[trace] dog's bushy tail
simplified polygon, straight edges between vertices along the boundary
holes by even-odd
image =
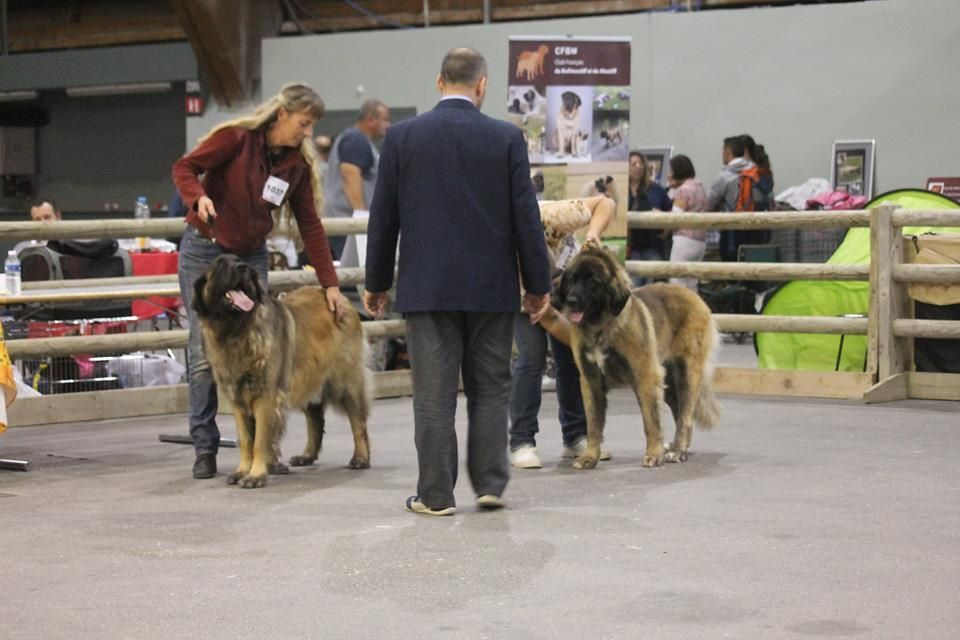
[[[720,343],[719,334],[715,322],[711,317],[711,329],[707,351],[703,377],[696,403],[694,421],[701,429],[709,429],[717,425],[720,420],[720,407],[713,390],[713,379],[718,348]]]

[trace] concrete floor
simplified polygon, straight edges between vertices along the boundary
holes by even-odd
[[[373,469],[358,472],[343,468],[352,452],[347,424],[340,416],[329,420],[326,447],[316,467],[274,479],[261,491],[225,486],[223,472],[237,463],[237,449],[222,449],[217,480],[191,480],[192,450],[158,442],[158,432],[185,432],[184,416],[14,429],[0,437],[0,455],[32,460],[30,473],[0,472],[0,638],[433,638],[802,639],[806,638],[953,639],[960,637],[960,427],[955,404],[915,401],[868,407],[856,403],[725,397],[722,426],[695,434],[690,462],[654,470],[641,470],[642,440],[636,406],[627,391],[612,393],[607,443],[615,458],[589,473],[559,462],[560,441],[554,394],[545,395],[540,443],[545,469],[515,472],[507,492],[508,510],[477,513],[466,472],[457,489],[459,512],[449,519],[404,513],[401,502],[415,487],[416,469],[410,399],[378,401],[371,424]],[[292,415],[283,453],[296,453],[304,441],[304,418]]]

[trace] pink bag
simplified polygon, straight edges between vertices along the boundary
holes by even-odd
[[[867,197],[860,195],[855,196],[843,191],[831,191],[822,193],[813,198],[806,200],[806,209],[845,210],[860,209],[868,202]]]

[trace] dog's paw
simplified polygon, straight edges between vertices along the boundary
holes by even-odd
[[[668,450],[664,456],[664,461],[668,463],[675,463],[684,462],[688,460],[688,455],[686,451]]]
[[[227,485],[233,485],[238,483],[240,479],[246,476],[247,472],[245,471],[235,471],[227,476],[226,481]]]
[[[591,469],[595,468],[598,462],[598,458],[594,457],[589,457],[584,455],[577,458],[573,463],[573,467],[577,469]]]
[[[258,475],[260,476],[248,475],[244,476],[239,482],[240,487],[245,489],[256,488],[260,488],[266,486],[267,482],[267,475]]]
[[[646,452],[643,458],[642,466],[647,468],[663,466],[665,455],[663,450],[659,448],[659,450],[651,452],[650,451]]]
[[[281,462],[276,462],[268,464],[268,475],[289,475],[290,471],[289,467]]]
[[[353,456],[348,464],[348,468],[357,470],[364,469],[369,469],[370,465],[369,458],[362,457],[358,456]]]
[[[289,460],[290,466],[297,467],[309,466],[313,465],[316,460],[316,457],[310,457],[302,455],[298,455],[296,456],[292,456]]]

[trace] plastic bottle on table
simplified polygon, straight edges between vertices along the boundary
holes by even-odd
[[[22,290],[21,271],[21,263],[15,250],[9,250],[5,263],[5,288],[8,295],[20,295]]]
[[[150,219],[150,210],[146,196],[139,196],[136,202],[134,212],[134,219]],[[149,237],[143,236],[137,236],[136,241],[137,247],[142,251],[147,249],[150,245]]]

